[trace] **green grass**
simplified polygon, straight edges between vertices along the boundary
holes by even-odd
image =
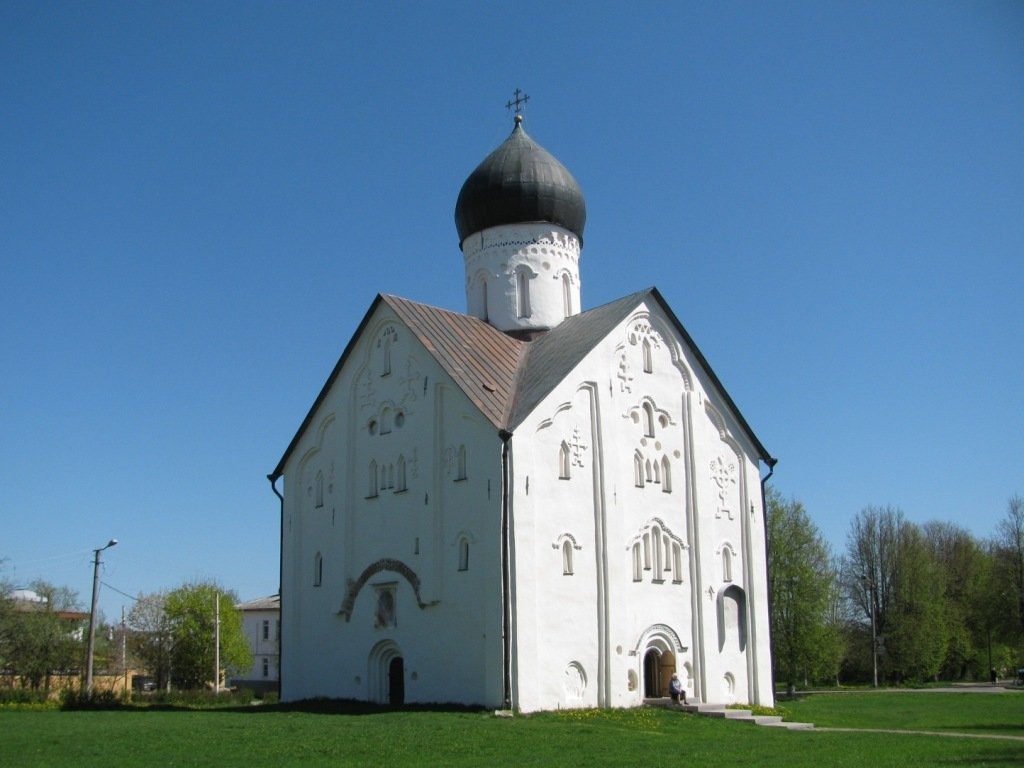
[[[704,763],[714,766],[820,766],[1024,765],[1024,742],[886,734],[789,732],[663,710],[579,711],[501,719],[479,712],[431,711],[372,711],[344,714],[328,707],[295,708],[267,706],[198,711],[154,709],[102,711],[0,711],[0,755],[4,764],[23,767],[69,765],[79,768],[122,766],[245,766],[498,766],[677,766]],[[888,701],[854,703],[861,719],[873,719],[872,709],[891,710]],[[812,699],[788,705],[799,718],[819,705]],[[998,697],[1003,707],[1024,705],[1024,697]],[[972,723],[984,704],[966,702]],[[996,706],[994,724],[1008,723],[1007,714]],[[992,698],[996,695],[964,694],[956,699]]]
[[[956,693],[921,691],[859,692],[818,693],[779,703],[779,707],[787,714],[787,719],[811,722],[818,726],[919,730],[943,732],[1010,735],[1024,738],[1024,692],[988,693]]]

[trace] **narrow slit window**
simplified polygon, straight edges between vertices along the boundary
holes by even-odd
[[[644,487],[644,473],[643,460],[641,454],[635,452],[634,457],[634,468],[635,486],[640,488]]]
[[[643,403],[643,412],[644,434],[648,437],[655,437],[655,422],[653,408],[650,403]]]
[[[469,541],[465,538],[461,538],[459,541],[459,558],[458,571],[468,571],[469,559]]]
[[[560,479],[570,479],[571,476],[570,471],[570,452],[568,444],[564,441],[562,441],[559,451],[559,475]]]
[[[671,483],[671,464],[667,456],[663,456],[661,463],[662,471],[662,491],[669,494],[672,490]]]
[[[368,491],[367,496],[370,498],[378,496],[378,468],[375,460],[371,460],[368,469]]]
[[[568,274],[563,274],[561,280],[562,284],[563,304],[563,308],[564,316],[567,318],[572,315],[572,297],[571,282]]]
[[[659,528],[655,527],[651,529],[651,546],[653,557],[652,567],[654,579],[659,581],[662,577],[662,553],[661,532]]]
[[[642,345],[643,369],[644,373],[653,373],[652,351],[649,339],[644,338]]]
[[[573,575],[573,547],[570,540],[566,539],[563,543],[561,548],[562,552],[563,570],[563,575]]]
[[[407,490],[406,479],[406,464],[404,456],[400,455],[397,461],[396,466],[395,492],[399,492]]]
[[[519,318],[529,318],[531,314],[529,287],[530,274],[526,269],[521,269],[516,272],[517,286],[517,309]]]
[[[638,582],[642,580],[643,562],[642,563],[641,547],[640,542],[634,542],[632,550],[633,581]]]
[[[314,559],[314,564],[313,585],[317,587],[321,586],[323,573],[323,561],[321,553],[317,552]]]
[[[457,454],[457,467],[456,480],[465,480],[467,477],[467,461],[465,444],[459,446]]]

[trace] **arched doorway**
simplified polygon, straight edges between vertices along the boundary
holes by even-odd
[[[660,663],[660,659],[661,653],[656,649],[650,649],[645,653],[644,660],[644,698],[656,698],[661,696]]]
[[[368,699],[379,703],[396,705],[404,703],[405,694],[404,679],[404,661],[401,649],[393,640],[382,640],[371,650],[368,660]]]
[[[644,698],[660,698],[669,696],[669,683],[676,669],[675,656],[669,651],[663,651],[657,648],[651,648],[644,654]]]
[[[687,648],[680,643],[678,633],[666,624],[653,624],[640,635],[633,653],[641,659],[642,686],[641,692],[642,698],[663,698],[669,696],[669,688],[672,675],[681,671],[679,666],[687,657]],[[684,668],[687,678],[691,678],[692,672]],[[688,690],[692,681],[688,679],[684,683]]]
[[[388,703],[393,706],[404,704],[404,662],[401,656],[392,657],[388,666]]]

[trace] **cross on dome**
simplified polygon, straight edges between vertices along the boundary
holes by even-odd
[[[529,101],[530,97],[518,88],[514,89],[514,99],[508,101],[506,104],[507,109],[514,109],[515,121],[519,124],[522,120],[522,105]]]

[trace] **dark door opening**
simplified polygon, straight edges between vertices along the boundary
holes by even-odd
[[[396,657],[390,660],[388,668],[388,701],[390,705],[396,706],[404,704],[404,663],[402,657]]]
[[[644,698],[654,698],[661,697],[660,663],[660,655],[658,651],[651,649],[644,655]]]

